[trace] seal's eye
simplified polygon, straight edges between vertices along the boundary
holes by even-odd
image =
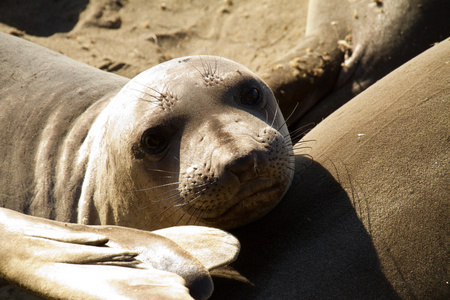
[[[141,137],[141,144],[144,149],[148,154],[153,155],[157,155],[162,153],[167,147],[169,143],[169,140],[166,133],[162,130],[158,128],[152,128],[145,131]]]
[[[253,87],[243,92],[241,99],[242,104],[250,106],[254,106],[260,104],[261,100],[261,98],[260,93],[258,89],[254,87]]]

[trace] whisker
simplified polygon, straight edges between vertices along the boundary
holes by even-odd
[[[314,139],[310,139],[312,140],[301,140],[297,141],[294,145],[293,143],[293,148],[296,148],[300,146],[304,146],[306,144],[315,143],[318,141]]]
[[[213,76],[214,74],[212,70],[212,66],[211,65],[209,56],[207,52],[207,49],[205,48],[206,55],[207,59],[208,69],[209,75]]]
[[[214,63],[215,63],[214,70],[214,75],[219,75],[219,67],[218,60],[216,57]]]
[[[176,192],[164,198],[154,201],[151,203],[150,204],[138,209],[139,210],[146,209],[156,204],[158,204],[169,199],[174,197],[177,196],[181,199],[180,195],[179,197],[179,192]],[[168,193],[167,191],[166,194]],[[172,202],[174,202],[173,200]],[[172,207],[171,205],[170,207]],[[169,203],[170,205],[170,202]]]
[[[205,63],[204,62],[202,56],[199,56],[202,66],[203,70],[202,76],[207,77],[205,76],[209,75],[208,70]]]
[[[309,146],[296,147],[294,145],[293,150],[300,150],[309,149],[313,149],[311,148],[313,147]]]
[[[133,101],[139,102],[137,101],[146,102],[152,104],[152,106],[156,107],[160,105],[161,101],[158,97],[155,96],[145,92],[133,88],[129,88],[130,90],[135,91],[140,93],[139,95],[135,94],[134,93],[134,97],[137,98]],[[154,98],[152,99],[146,98],[148,97]]]
[[[159,91],[159,90],[148,85],[137,81],[134,81],[132,82],[140,85],[151,90],[156,93],[160,95],[160,96],[164,96],[164,93]],[[145,93],[149,95],[154,96],[144,91],[140,90],[137,90],[143,93]]]
[[[192,218],[196,213],[196,211],[200,210],[199,209],[199,208],[191,207],[186,211],[186,213],[181,216],[175,223],[175,225],[178,225],[182,219],[187,215],[185,214],[190,214],[190,215],[189,219],[183,224],[189,224],[189,223]],[[193,213],[190,213],[191,209],[194,209]]]
[[[309,123],[307,124],[302,126],[290,132],[290,135],[292,140],[296,140],[301,138],[308,133],[314,128],[315,124],[316,123]],[[311,126],[311,128],[307,128],[310,126]]]
[[[176,208],[173,212],[168,215],[166,215],[164,219],[168,219],[169,218],[181,209],[187,204],[192,202],[196,200],[202,196],[202,192],[207,189],[205,188],[201,190],[198,190],[194,193],[199,196],[195,196],[197,197],[186,202],[183,202],[184,198],[183,198],[179,196],[179,192],[172,194],[167,197],[154,202],[153,203],[142,208],[141,209],[147,208],[157,203],[159,203],[168,199],[175,198],[169,202],[170,205],[164,210],[160,213],[153,217],[150,221],[156,219],[161,216],[165,214],[170,210]],[[186,214],[192,209],[190,207],[180,218],[175,224],[175,225],[179,223],[181,219]],[[200,187],[208,185],[208,183],[206,183],[199,186]]]
[[[201,209],[199,208],[195,208],[194,212],[190,214],[189,218],[185,223],[185,224],[189,224],[189,223],[194,216],[195,216],[197,211]],[[194,223],[195,225],[195,220]]]
[[[277,105],[274,113],[274,116],[272,122],[272,124],[270,125],[273,129],[275,127],[273,126],[277,117],[277,114],[279,110],[279,108]],[[280,128],[277,128],[278,132],[282,126],[278,127]]]
[[[180,173],[178,172],[174,172],[165,170],[157,169],[150,169],[149,171],[155,172],[159,172],[173,174],[177,175]]]
[[[193,225],[196,225],[197,223],[203,216],[206,212],[204,211],[202,212],[196,216],[196,220],[194,221]]]
[[[194,208],[192,207],[190,207],[189,210],[188,210],[183,214],[174,222],[173,226],[175,226],[179,225],[180,221],[184,218],[187,213],[189,213],[190,209]],[[180,208],[178,208],[175,212],[170,215],[172,215],[176,212],[180,210]]]
[[[140,189],[134,190],[133,193],[134,191],[138,192],[152,190],[157,188],[161,188],[173,185],[178,185],[181,183],[179,182],[172,182],[174,183],[169,183],[165,184],[152,187]]]
[[[150,222],[154,221],[155,220],[163,215],[170,210],[171,210],[175,207],[171,205],[158,214],[152,217],[149,221]],[[159,222],[169,218],[171,216],[177,211],[179,210],[177,209],[169,215],[164,218],[160,218]],[[173,203],[182,200],[182,199],[183,198],[180,197],[176,198],[172,201],[170,202]]]
[[[295,172],[296,171],[294,167],[288,166],[287,165],[287,169],[292,171]],[[286,177],[290,177],[288,176],[290,175],[286,174],[285,173]]]
[[[191,66],[202,76],[200,77],[204,77],[206,75],[202,73],[195,65],[191,64]]]
[[[159,98],[156,96],[146,92],[142,90],[140,90],[136,88],[129,87],[129,90],[135,91],[140,93],[141,94],[147,95],[159,101]],[[151,100],[147,99],[142,98],[142,95],[134,95],[140,100],[145,100],[149,101]]]
[[[206,188],[203,188],[205,189],[195,191],[194,194],[198,194],[199,195],[195,198],[176,205],[173,206],[177,207],[180,206],[184,206],[193,202],[202,196],[202,194],[200,194],[206,190]],[[205,186],[210,184],[208,183],[205,183],[198,187],[200,187]]]
[[[175,209],[172,213],[167,216],[166,215],[166,219],[170,218],[172,216],[180,210],[184,208],[181,206],[174,205],[170,207],[169,207],[162,213],[158,215],[158,216],[163,214],[171,209]],[[185,213],[181,215],[181,217],[172,225],[174,226],[178,225],[178,224],[183,217],[194,207],[190,207]],[[178,199],[183,200],[181,197]]]
[[[285,120],[284,124],[281,126],[284,126],[289,120],[293,115],[297,108],[299,104],[299,102],[297,102],[291,113],[289,115]]]

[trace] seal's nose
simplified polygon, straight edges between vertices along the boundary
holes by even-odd
[[[259,176],[264,169],[265,162],[264,157],[265,155],[259,150],[254,149],[248,152],[240,152],[233,157],[230,157],[225,167],[225,169],[229,171],[239,178],[240,183],[243,183],[254,178]]]

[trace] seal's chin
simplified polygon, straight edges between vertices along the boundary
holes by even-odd
[[[260,218],[265,215],[277,205],[281,199],[287,187],[284,182],[276,181],[269,179],[264,179],[256,178],[243,184],[235,195],[231,197],[229,203],[234,203],[219,214],[213,215],[206,213],[204,218],[202,218],[205,223],[227,229],[234,228],[248,224]]]

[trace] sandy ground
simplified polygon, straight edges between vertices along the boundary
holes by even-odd
[[[256,72],[295,45],[304,34],[308,0],[212,0],[169,0],[165,1],[147,0],[61,0],[57,1],[41,0],[2,0],[0,4],[0,31],[18,36],[41,45],[98,68],[125,76],[132,77],[151,66],[176,57],[201,54],[218,55],[240,62]]]

